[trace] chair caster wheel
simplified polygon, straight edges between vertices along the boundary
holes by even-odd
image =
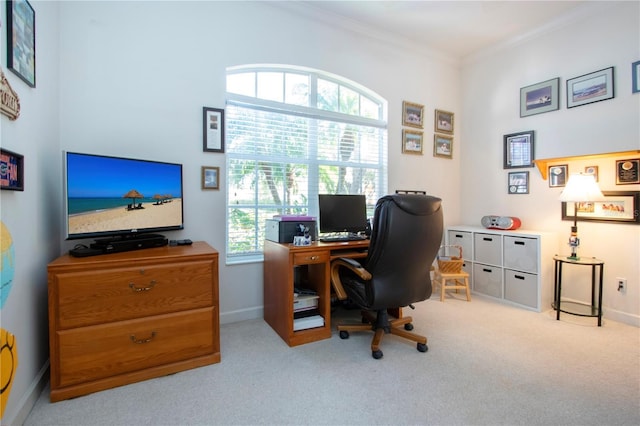
[[[428,350],[428,346],[426,344],[418,343],[417,344],[417,350],[420,352],[427,352]]]
[[[381,350],[375,350],[377,351],[372,351],[372,357],[375,359],[381,359],[383,356],[383,354]]]
[[[414,327],[412,323],[408,323],[404,325],[404,329],[408,331],[410,331],[414,329]]]
[[[349,333],[350,332],[342,330],[344,331],[340,331],[339,335],[341,339],[348,339],[349,337]]]

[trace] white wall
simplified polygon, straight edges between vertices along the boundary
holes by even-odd
[[[462,122],[462,221],[467,224],[478,224],[481,217],[488,214],[520,216],[524,228],[546,230],[558,233],[561,243],[560,252],[566,253],[571,222],[561,221],[559,195],[563,188],[550,188],[536,168],[503,170],[503,135],[520,131],[535,130],[535,158],[550,158],[640,149],[640,94],[631,92],[631,63],[640,60],[640,3],[636,2],[610,3],[594,15],[580,19],[554,31],[503,50],[477,57],[462,69],[462,111],[465,118]],[[605,316],[640,326],[640,226],[634,225],[579,222],[580,254],[605,260],[605,287],[603,299]],[[611,66],[615,66],[615,99],[566,109],[566,80]],[[560,76],[560,110],[519,118],[519,88]],[[640,185],[615,185],[615,159],[569,163],[569,173],[583,171],[585,166],[599,165],[599,184],[603,191],[639,191]],[[526,195],[507,195],[507,171],[530,171],[530,193]],[[590,297],[588,277],[583,276],[565,290],[569,297],[585,301]],[[625,295],[617,292],[616,277],[627,277],[629,289]]]

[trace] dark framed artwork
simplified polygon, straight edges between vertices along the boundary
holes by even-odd
[[[519,172],[508,172],[508,194],[529,194],[529,171],[521,171]]]
[[[424,106],[420,104],[403,101],[403,125],[423,129]]]
[[[520,89],[520,117],[523,117],[553,111],[559,109],[559,78],[555,78],[550,80],[524,87]]]
[[[512,168],[519,168],[534,167],[534,131],[530,131],[526,131],[504,135],[504,164],[503,168],[507,169]]]
[[[450,134],[454,134],[454,113],[446,111],[435,109],[435,123],[434,127],[436,132]]]
[[[640,61],[637,61],[632,64],[632,93],[636,93],[640,92]]]
[[[224,109],[211,108],[207,107],[203,107],[203,152],[211,152],[224,153],[224,140],[225,134],[224,113]]]
[[[409,154],[416,154],[423,155],[423,132],[404,129],[402,131],[402,152]]]
[[[25,0],[6,1],[7,41],[7,67],[31,87],[36,87],[36,63],[35,40],[35,12],[29,2]]]
[[[201,167],[202,187],[203,190],[218,190],[220,186],[220,178],[219,167],[203,166]]]
[[[24,156],[4,149],[0,149],[0,188],[3,190],[7,190],[24,191]]]
[[[581,202],[577,203],[577,213],[575,216],[576,221],[583,221],[610,222],[633,224],[640,225],[640,214],[638,214],[640,206],[640,191],[603,191],[604,200],[600,201]],[[574,221],[575,202],[571,202],[562,202],[561,208],[562,220]]]
[[[453,137],[449,136],[434,134],[434,139],[433,156],[438,157],[452,159],[452,153]]]
[[[620,160],[616,161],[616,185],[631,184],[636,184],[640,183],[640,159],[627,159],[625,160]]]
[[[562,187],[566,186],[566,184],[568,177],[568,165],[559,165],[549,166],[548,171],[549,183],[549,187]]]
[[[591,103],[597,102],[614,98],[614,67],[610,67],[605,69],[594,72],[567,80],[566,84],[567,94],[567,108],[571,108]]]

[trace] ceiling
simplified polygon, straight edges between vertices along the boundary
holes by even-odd
[[[306,8],[316,17],[334,24],[370,33],[374,32],[382,36],[386,35],[399,41],[403,40],[460,59],[498,45],[511,43],[531,35],[569,22],[613,3],[605,1],[431,1],[372,1],[312,1],[290,2]]]

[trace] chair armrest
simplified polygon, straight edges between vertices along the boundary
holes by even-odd
[[[340,267],[346,267],[359,276],[362,280],[370,280],[372,276],[360,263],[353,259],[349,258],[339,258],[331,261],[331,283],[339,300],[343,300],[347,299],[347,295],[341,282],[339,272]]]

